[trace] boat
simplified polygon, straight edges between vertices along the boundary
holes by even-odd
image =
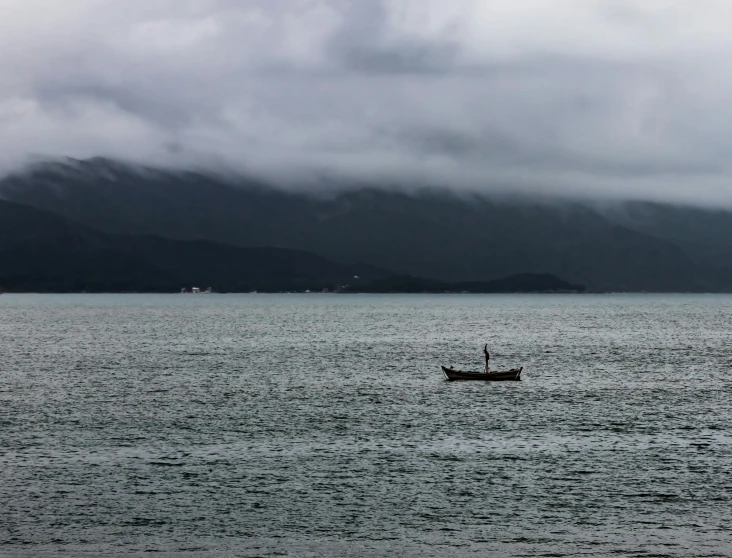
[[[465,380],[492,381],[519,381],[523,367],[504,371],[489,372],[481,371],[461,371],[443,366],[441,367],[447,381]]]

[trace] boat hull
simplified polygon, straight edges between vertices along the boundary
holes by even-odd
[[[485,373],[486,372],[462,371],[456,370],[442,366],[443,372],[447,381],[469,380],[480,381],[520,381],[523,367],[506,371],[501,371]]]

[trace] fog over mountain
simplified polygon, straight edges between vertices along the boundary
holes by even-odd
[[[732,4],[723,0],[687,1],[647,0],[451,0],[66,0],[0,0],[0,171],[8,174],[37,159],[105,157],[176,168],[199,166],[263,177],[291,187],[318,188],[322,181],[344,185],[365,182],[382,186],[428,184],[456,189],[672,201],[732,207],[730,147],[732,75],[725,69],[732,47],[727,37]]]
[[[187,243],[203,241],[244,248],[297,250],[348,266],[366,264],[397,274],[452,283],[489,281],[526,273],[551,275],[596,291],[732,292],[732,212],[645,202],[591,203],[565,200],[536,202],[524,197],[471,194],[433,188],[416,189],[408,193],[389,189],[364,187],[318,194],[282,190],[260,181],[201,172],[169,171],[99,158],[36,165],[29,171],[0,179],[0,198],[30,206],[109,236],[152,236]],[[215,265],[239,275],[243,260],[233,252],[216,252],[225,257]],[[151,258],[137,242],[128,241],[136,258]],[[32,232],[21,214],[14,217],[22,236]],[[166,260],[165,250],[159,249],[153,262]],[[190,252],[180,249],[181,259],[188,259]],[[212,267],[210,262],[189,269]]]

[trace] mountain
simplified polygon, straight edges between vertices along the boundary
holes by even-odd
[[[7,201],[0,201],[0,291],[177,291],[182,287],[196,285],[225,291],[319,289],[364,282],[384,277],[390,273],[370,266],[340,264],[303,251],[272,248],[244,248],[204,240],[188,241],[172,240],[154,236],[116,235],[98,232],[47,212]]]
[[[427,279],[416,278],[411,276],[393,276],[374,280],[366,284],[352,287],[345,290],[366,293],[441,293],[448,292],[471,293],[523,293],[552,292],[575,293],[585,291],[585,286],[571,284],[550,274],[518,274],[503,278],[487,281],[480,281],[451,283]]]
[[[401,274],[448,282],[484,281],[521,273],[549,273],[594,291],[732,291],[732,242],[732,213],[657,204],[631,203],[600,207],[589,203],[484,197],[426,188],[407,192],[395,189],[353,186],[314,193],[281,190],[255,180],[209,173],[146,168],[104,159],[44,163],[0,181],[0,196],[49,211],[110,234],[153,235],[170,239],[206,241],[241,246],[275,247],[306,251],[343,264],[366,263]]]

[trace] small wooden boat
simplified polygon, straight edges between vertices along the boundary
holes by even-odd
[[[523,367],[506,371],[487,372],[481,371],[461,371],[442,366],[443,373],[448,381],[463,380],[494,381],[520,381],[520,377]]]

